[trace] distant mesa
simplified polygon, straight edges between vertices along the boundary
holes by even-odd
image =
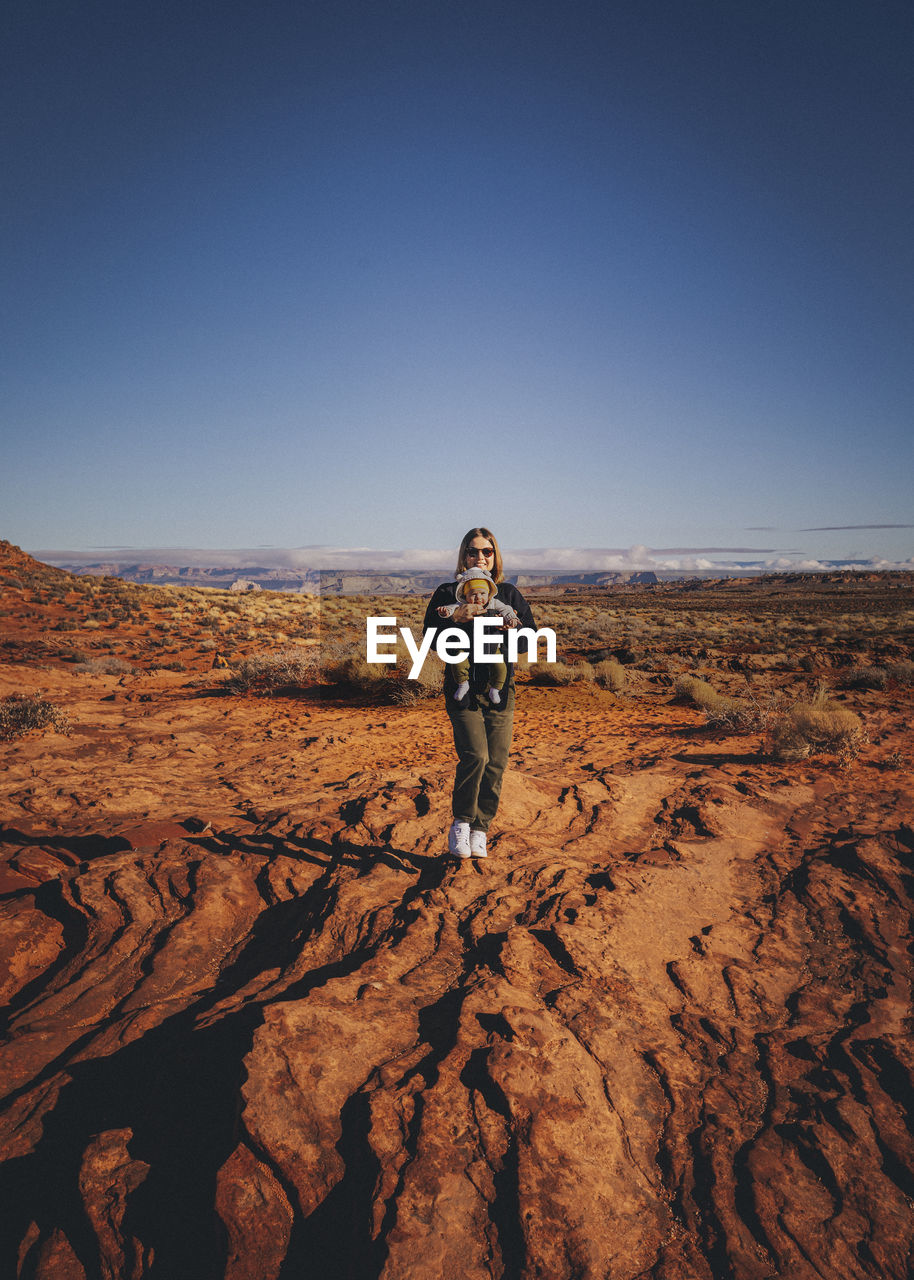
[[[87,563],[84,557],[71,562],[66,554],[46,553],[49,561],[41,562],[12,544],[0,540],[0,572],[10,577],[27,577],[31,574],[112,577],[141,584],[207,587],[239,594],[260,590],[317,595],[426,595],[453,576],[452,564],[429,570],[319,569],[297,569],[242,565],[224,566],[181,565],[113,559]],[[548,591],[562,593],[591,589],[623,590],[683,583],[698,591],[719,580],[765,580],[769,585],[802,581],[838,585],[865,579],[881,580],[898,587],[910,578],[911,571],[862,565],[794,571],[784,568],[766,572],[763,568],[721,564],[713,569],[584,571],[562,570],[522,571],[505,577],[526,592]]]
[[[543,587],[604,586],[631,585],[655,585],[661,581],[661,576],[657,572],[647,570],[641,571],[584,572],[573,573],[529,573],[519,574],[510,579],[523,589]]]
[[[213,567],[186,566],[106,560],[90,563],[57,562],[59,569],[85,576],[111,576],[142,584],[208,587],[239,593],[262,590],[329,595],[404,595],[427,594],[452,576],[452,569],[444,566],[437,570],[405,571],[339,570],[306,569],[301,571],[249,566]],[[576,586],[650,585],[688,575],[649,571],[575,572],[542,571],[508,574],[506,579],[526,590],[544,588],[572,589]]]

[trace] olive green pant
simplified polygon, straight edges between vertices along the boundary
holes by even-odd
[[[486,831],[497,811],[503,775],[508,759],[512,739],[515,693],[513,680],[506,685],[500,707],[493,707],[483,695],[464,707],[455,706],[449,692],[445,694],[448,715],[451,721],[458,760],[453,793],[452,808],[454,819],[468,821],[473,829]]]

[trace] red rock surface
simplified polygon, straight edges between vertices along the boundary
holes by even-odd
[[[522,689],[499,822],[488,861],[457,865],[440,856],[449,807],[450,749],[441,706],[351,706],[324,698],[230,699],[175,672],[93,677],[28,661],[0,668],[4,692],[41,688],[70,714],[72,734],[32,735],[4,745],[1,974],[9,1003],[2,1057],[0,1274],[42,1280],[189,1276],[265,1280],[305,1276],[435,1280],[445,1277],[796,1280],[910,1276],[914,1238],[911,1007],[914,844],[909,689],[863,706],[871,743],[846,768],[827,756],[787,765],[764,758],[757,737],[708,735],[696,710],[675,704],[662,684],[622,698],[594,688]]]

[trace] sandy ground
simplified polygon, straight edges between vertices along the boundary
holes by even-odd
[[[911,1107],[912,689],[895,685],[839,695],[863,719],[868,741],[849,763],[825,754],[789,764],[766,756],[764,734],[708,731],[701,712],[676,700],[669,676],[642,663],[620,695],[590,684],[519,688],[513,753],[486,862],[442,858],[453,764],[448,722],[438,698],[405,707],[316,685],[275,697],[230,696],[209,652],[185,637],[171,658],[186,668],[105,675],[53,658],[60,601],[34,603],[30,584],[7,588],[0,694],[42,692],[70,717],[71,733],[35,732],[2,745],[2,900],[6,1034],[2,1049],[2,1274],[42,1277],[146,1276],[635,1277],[907,1277],[914,1234]],[[120,627],[125,651],[142,655],[142,636]],[[881,635],[897,656],[908,642],[889,626]]]

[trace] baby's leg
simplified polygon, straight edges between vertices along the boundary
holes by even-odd
[[[470,661],[469,656],[454,663],[454,672],[457,685],[453,695],[455,700],[460,700],[466,695],[469,689],[469,677]]]
[[[507,668],[505,662],[498,662],[489,664],[490,675],[489,680],[488,697],[493,706],[501,705],[501,693],[507,678]]]

